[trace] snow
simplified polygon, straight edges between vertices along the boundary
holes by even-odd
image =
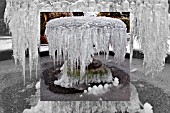
[[[153,108],[150,104],[146,102],[144,105],[144,112],[147,113],[153,113],[152,107]]]
[[[42,43],[39,49],[40,53],[41,52],[49,51],[49,48],[47,44],[43,44],[42,46]]]
[[[94,85],[93,87],[88,87],[88,89],[86,90],[84,90],[85,95],[86,94],[99,95],[103,94],[109,91],[110,86],[111,84],[106,83],[104,86],[100,84],[99,86]]]
[[[12,39],[11,38],[5,39],[7,38],[1,38],[0,36],[0,51],[11,50],[12,48]]]
[[[119,84],[119,79],[116,77],[115,76],[113,83],[114,86],[118,86]]]
[[[104,90],[106,90],[107,91],[109,87],[109,84],[106,83],[104,86]]]
[[[38,91],[40,88],[40,81],[38,81],[35,86]]]

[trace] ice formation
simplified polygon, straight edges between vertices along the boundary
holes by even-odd
[[[22,65],[23,71],[23,75],[25,75],[25,51],[28,47],[30,58],[29,56],[30,70],[31,74],[31,70],[37,67],[38,59],[38,55],[39,31],[39,22],[40,24],[39,17],[39,11],[67,11],[76,10],[88,12],[97,11],[95,12],[104,11],[116,11],[114,12],[130,11],[133,16],[133,19],[131,23],[131,57],[133,52],[133,41],[137,38],[140,42],[144,55],[144,62],[143,62],[145,69],[145,75],[149,74],[153,75],[162,70],[164,66],[167,48],[167,38],[169,34],[168,31],[168,0],[154,1],[144,0],[144,3],[139,0],[135,2],[129,2],[126,0],[122,3],[118,2],[106,2],[100,1],[96,3],[88,0],[84,1],[79,0],[78,2],[67,2],[62,1],[58,2],[57,1],[37,0],[33,0],[29,1],[25,0],[7,0],[6,8],[4,13],[5,21],[9,27],[13,37],[13,49],[15,62],[19,61]],[[21,38],[25,36],[27,38]],[[61,31],[64,32],[66,31]]]
[[[88,87],[88,89],[86,90],[84,90],[85,95],[86,93],[89,94],[98,95],[102,95],[102,94],[107,92],[107,90],[108,92],[110,87],[111,89],[112,85],[107,83],[104,85],[104,86],[100,84],[99,86],[94,85],[93,87]]]
[[[113,83],[114,86],[118,86],[119,84],[119,79],[116,77],[115,76]]]
[[[145,70],[145,75],[154,75],[161,71],[162,71],[163,68],[165,64],[165,60],[167,49],[167,41],[169,33],[168,24],[168,6],[167,1],[161,0],[163,1],[154,1],[154,3],[150,3],[147,1],[146,0],[143,4],[140,0],[138,0],[136,4],[132,10],[132,12],[134,15],[133,23],[131,33],[132,37],[132,41],[137,38],[139,41],[141,45],[142,52],[144,53],[144,59],[143,63]]]
[[[66,66],[64,68],[70,68],[71,72],[79,67],[77,66],[80,65],[80,82],[84,82],[82,81],[87,79],[83,76],[85,75],[86,66],[92,62],[94,54],[102,51],[106,52],[105,56],[107,60],[107,58],[109,53],[109,44],[113,47],[113,51],[115,54],[114,58],[114,62],[119,64],[123,62],[126,52],[127,37],[126,26],[121,20],[105,17],[66,17],[62,18],[59,18],[50,20],[47,24],[46,27],[46,33],[47,39],[49,43],[49,53],[53,58],[55,63],[55,59],[59,60],[63,59],[64,61],[67,60],[67,63],[63,64]],[[63,74],[67,74],[63,76],[62,80],[68,81],[67,72],[66,73],[63,68],[63,73]],[[57,56],[55,56],[55,51],[57,51]],[[69,79],[73,81],[73,78]],[[66,71],[69,69],[65,69]]]
[[[40,88],[40,81],[38,81],[35,86],[38,91]]]
[[[144,105],[144,112],[147,113],[153,113],[153,109],[151,108],[153,108],[150,104],[146,102]]]
[[[87,84],[92,83],[109,82],[107,83],[112,82],[112,74],[110,70],[107,70],[109,71],[105,74],[104,75],[96,74],[89,76],[85,75],[82,79],[81,81],[80,78],[81,77],[76,77],[73,75],[74,76],[69,76],[67,73],[61,72],[61,76],[62,75],[60,79],[59,80],[55,80],[54,83],[55,85],[59,85],[63,87],[68,87],[66,88],[71,87],[75,86],[74,85],[86,83]]]
[[[39,37],[39,24],[38,26],[39,13],[35,3],[33,1],[30,5],[29,1],[22,0],[18,1],[7,0],[7,4],[4,17],[5,17],[5,21],[9,26],[10,30],[12,34],[12,40],[13,56],[15,60],[15,63],[21,63],[23,69],[24,83],[25,85],[25,65],[26,61],[25,57],[25,52],[28,48],[29,52],[29,62],[30,72],[30,76],[31,78],[32,69],[35,68],[36,68],[37,71],[38,57],[38,47],[39,41],[38,43]]]

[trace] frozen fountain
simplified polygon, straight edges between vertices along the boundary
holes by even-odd
[[[119,37],[121,41],[117,41],[110,30],[116,29],[117,27],[120,29],[124,28],[124,26],[120,21],[116,20],[113,21],[108,18],[108,22],[104,22],[106,18],[100,18],[102,23],[98,22],[96,19],[92,18],[86,23],[83,19],[76,17],[73,19],[81,32],[76,32],[76,29],[74,28],[74,24],[68,23],[66,26],[59,18],[58,23],[55,23],[57,20],[53,20],[49,22],[46,33],[48,37],[49,44],[50,50],[50,54],[55,61],[61,60],[65,61],[62,69],[62,64],[59,69],[63,73],[67,73],[61,75],[60,79],[54,82],[55,84],[66,87],[70,87],[74,84],[82,82],[88,84],[88,80],[82,81],[84,78],[88,78],[85,73],[86,73],[86,68],[89,64],[94,63],[93,60],[94,53],[101,51],[105,51],[107,53],[104,55],[107,59],[108,51],[108,42],[110,41],[114,49],[115,54],[114,59],[115,63],[119,63],[123,62],[125,48],[123,45],[126,43],[125,39],[121,38],[123,34],[126,35],[125,33],[121,33]],[[91,6],[95,6],[95,9],[89,5],[86,6],[82,0],[82,4],[83,8],[81,10],[89,11],[91,9],[97,11],[97,10],[108,11],[114,10],[115,11],[124,11],[128,9],[132,12],[132,17],[135,19],[132,19],[131,42],[132,47],[133,41],[136,37],[141,40],[141,45],[145,56],[144,61],[144,65],[146,68],[146,74],[155,74],[163,69],[166,53],[166,49],[167,31],[167,1],[163,0],[161,2],[150,0],[145,0],[144,3],[138,0],[136,3],[131,2],[129,6],[127,0],[124,4],[114,3],[103,3],[105,2],[94,4],[93,0],[91,3]],[[9,26],[12,33],[13,41],[13,55],[16,63],[19,61],[21,63],[23,70],[23,75],[25,78],[25,50],[29,47],[29,56],[30,78],[32,75],[32,69],[37,69],[38,61],[39,31],[39,11],[46,10],[46,11],[50,10],[54,11],[61,10],[66,5],[61,5],[61,2],[57,2],[53,4],[48,4],[44,2],[37,1],[17,0],[7,0],[7,5],[5,13],[5,21]],[[48,113],[57,112],[59,113],[64,112],[68,113],[72,112],[77,113],[87,112],[85,113],[98,112],[111,112],[113,113],[121,111],[135,112],[140,109],[140,102],[135,88],[132,84],[130,88],[131,94],[130,101],[106,101],[92,101],[64,102],[42,101],[38,101],[37,105],[28,110],[23,111],[25,112],[36,113],[41,111]],[[79,77],[75,79],[69,79],[73,76],[67,76],[68,68],[70,73],[75,73],[75,70],[78,70]],[[75,8],[79,7],[74,3],[67,5],[69,12],[71,7]],[[57,37],[54,37],[59,33],[63,34],[61,39],[56,40]],[[107,76],[103,80],[110,82],[109,74],[107,72]],[[97,77],[96,81],[101,80],[100,76],[98,77],[92,76],[93,79]],[[57,56],[55,59],[55,50],[58,50]],[[98,36],[96,39],[91,37],[91,35]],[[65,86],[61,83],[63,82],[69,83]],[[81,45],[83,39],[85,47]],[[58,9],[54,6],[59,6],[62,8]],[[103,34],[107,31],[105,38],[104,38]],[[91,88],[97,90],[95,85]],[[69,33],[69,38],[64,36]],[[119,83],[117,79],[117,83],[114,82],[115,86]],[[93,24],[96,28],[90,28]],[[79,37],[75,35],[81,36],[78,39],[73,37]],[[114,27],[109,25],[114,23]],[[97,28],[102,32],[97,32]],[[105,89],[110,86],[105,85]],[[84,93],[90,93],[91,89],[89,88],[90,91]],[[83,22],[85,23],[85,26],[82,26]],[[55,26],[61,26],[56,29]],[[87,36],[84,38],[80,35]],[[64,20],[69,18],[61,18]],[[104,45],[99,43],[104,42]],[[146,31],[143,29],[149,29]],[[123,29],[121,32],[125,32]],[[73,43],[71,46],[70,42]],[[154,41],[156,43],[151,43]],[[149,57],[152,56],[152,59]],[[55,22],[53,24],[49,24]],[[73,28],[73,30],[69,29]],[[78,52],[74,51],[77,50]]]
[[[124,86],[128,85],[129,79],[129,75],[122,71],[122,78],[126,79],[123,83],[122,79],[118,78],[114,80],[114,71],[118,68],[114,67],[108,67],[107,63],[104,63],[94,57],[99,56],[101,52],[104,52],[103,56],[106,61],[109,55],[109,44],[113,47],[114,56],[111,60],[116,64],[121,64],[124,60],[126,52],[127,38],[126,25],[120,20],[107,17],[93,17],[89,14],[85,16],[77,17],[70,17],[58,18],[50,20],[47,24],[45,33],[49,44],[49,54],[53,59],[55,68],[50,71],[55,71],[55,74],[51,75],[44,72],[45,83],[49,86],[50,91],[60,94],[65,94],[65,92],[70,93],[76,92],[78,93],[82,92],[95,95],[104,93],[111,90],[113,86],[119,86],[119,82]],[[103,100],[118,100],[112,97]],[[126,96],[125,100],[129,100],[128,96]],[[61,92],[61,89],[66,91]],[[53,79],[50,79],[52,75]],[[79,100],[78,96],[76,100]],[[97,99],[93,97],[95,101]],[[82,97],[80,100],[84,100]],[[94,100],[91,97],[90,100]],[[74,100],[73,97],[70,99]],[[126,94],[128,95],[128,90]]]
[[[126,53],[126,39],[127,35],[126,30],[126,25],[121,21],[117,19],[108,18],[104,17],[63,17],[65,18],[54,19],[49,21],[46,26],[46,35],[49,42],[49,52],[50,56],[52,56],[55,63],[55,51],[57,51],[57,58],[56,56],[57,61],[62,59],[64,60],[64,64],[62,69],[59,69],[62,71],[63,75],[59,80],[63,80],[59,82],[64,82],[67,87],[77,82],[80,83],[88,83],[94,79],[96,81],[95,82],[103,80],[104,81],[111,82],[113,78],[109,76],[110,74],[109,70],[108,73],[103,72],[103,74],[105,73],[106,75],[103,75],[102,80],[100,75],[95,75],[96,79],[91,76],[93,78],[89,79],[90,75],[86,74],[86,68],[91,68],[89,67],[91,66],[87,67],[91,62],[92,66],[95,62],[92,63],[94,55],[97,53],[99,54],[102,50],[103,51],[107,53],[103,56],[107,59],[107,58],[109,54],[109,43],[112,46],[115,54],[114,58],[114,62],[121,64],[124,60],[124,57]],[[75,80],[68,76],[68,72],[71,75],[75,73],[78,76]],[[103,67],[102,69],[106,70],[108,69]],[[102,66],[99,66],[95,68],[99,68]],[[95,61],[98,63],[100,62]],[[116,48],[119,47],[121,48]],[[69,72],[67,71],[70,70]]]
[[[44,0],[32,0],[32,3],[25,0],[7,0],[7,4],[5,14],[4,13],[5,22],[9,25],[10,29],[13,34],[13,46],[14,58],[16,62],[19,61],[23,66],[23,75],[25,75],[25,60],[24,53],[26,48],[30,48],[30,74],[33,67],[37,67],[38,57],[37,46],[39,46],[39,38],[32,38],[35,37],[39,37],[39,29],[38,24],[34,24],[39,22],[39,12],[42,11],[48,12],[55,11],[78,11],[91,12],[96,11],[94,12],[105,11],[116,11],[114,12],[130,11],[131,13],[131,53],[131,57],[133,52],[133,41],[137,39],[140,45],[141,49],[144,54],[144,62],[143,62],[145,69],[145,75],[155,75],[163,69],[165,63],[165,59],[167,50],[167,43],[168,35],[167,30],[169,33],[168,26],[168,0],[163,0],[159,1],[159,0],[154,1],[152,0],[144,0],[144,2],[138,0],[134,3],[135,2],[129,2],[126,0],[122,3],[118,3],[117,1],[104,2],[102,1],[97,3],[93,0],[87,0],[85,1],[79,0],[75,2],[61,1],[60,2],[50,1],[48,2]],[[26,39],[17,37],[23,37],[25,34]],[[151,54],[153,55],[152,59],[149,58]],[[16,28],[21,28],[25,27],[16,31]],[[144,29],[149,29],[147,33]],[[22,39],[24,43],[20,43]],[[32,27],[36,30],[31,30]],[[32,23],[29,26],[28,23]],[[24,29],[27,29],[27,33]],[[21,21],[24,19],[25,22]],[[151,43],[154,41],[156,43]]]

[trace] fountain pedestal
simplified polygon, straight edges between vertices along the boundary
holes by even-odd
[[[122,111],[123,112],[135,113],[139,111],[140,111],[140,102],[138,96],[138,94],[135,87],[131,83],[130,86],[130,90],[131,94],[130,101],[61,101],[63,102],[55,101],[41,101],[39,100],[36,106],[32,106],[31,109],[25,109],[23,113],[45,113],[54,113],[52,112],[59,113],[63,112],[66,113],[96,113],[94,112],[101,113],[106,112],[113,113]]]

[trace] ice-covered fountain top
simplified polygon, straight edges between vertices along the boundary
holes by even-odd
[[[57,49],[57,59],[62,58],[68,61],[71,71],[79,65],[80,65],[80,74],[82,77],[85,73],[85,70],[86,66],[92,62],[94,54],[97,53],[102,52],[100,51],[106,52],[105,56],[107,59],[109,52],[109,43],[113,48],[113,50],[115,54],[114,59],[115,63],[120,63],[124,61],[124,57],[126,53],[127,32],[126,31],[127,29],[125,24],[120,20],[107,17],[66,17],[62,18],[59,18],[51,20],[47,23],[46,28],[46,34],[49,44],[49,52],[51,56],[55,59],[55,52]]]

